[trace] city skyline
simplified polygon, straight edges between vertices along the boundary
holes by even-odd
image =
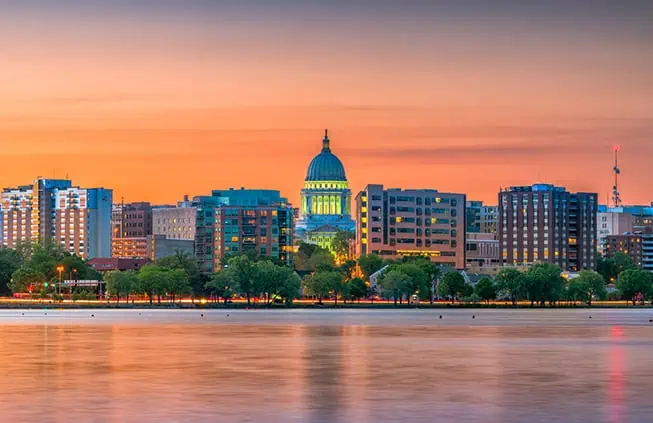
[[[598,192],[600,203],[606,203],[612,186],[612,146],[620,143],[621,195],[626,204],[649,204],[653,190],[642,182],[653,178],[647,159],[653,153],[652,58],[648,51],[653,34],[649,20],[653,6],[645,1],[607,2],[548,2],[546,7],[534,2],[498,1],[491,10],[481,2],[410,2],[401,7],[390,1],[363,1],[335,7],[323,1],[231,2],[193,0],[182,3],[167,1],[60,1],[55,9],[50,2],[32,0],[19,3],[0,1],[0,47],[7,57],[0,71],[0,123],[2,186],[15,186],[37,177],[68,176],[83,185],[113,188],[116,200],[174,203],[186,195],[203,195],[216,188],[238,187],[277,189],[297,207],[307,164],[319,150],[323,128],[329,128],[333,150],[344,161],[353,194],[370,184],[419,189],[435,188],[496,204],[499,187],[545,182],[568,187],[572,191]]]

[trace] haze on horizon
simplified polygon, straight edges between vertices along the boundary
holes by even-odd
[[[573,190],[597,192],[604,203],[612,184],[612,145],[621,144],[622,197],[626,203],[649,203],[653,198],[653,165],[653,1],[541,1],[328,0],[58,0],[0,1],[0,187],[29,183],[37,176],[69,176],[77,185],[113,187],[115,198],[172,204],[185,194],[198,195],[229,187],[277,188],[296,205],[309,160],[319,151],[324,127],[330,130],[333,151],[343,160],[354,193],[368,183],[407,188],[427,188],[467,193],[468,198],[495,203],[500,186],[550,182]]]

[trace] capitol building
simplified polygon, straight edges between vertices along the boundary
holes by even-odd
[[[330,143],[326,129],[321,152],[310,162],[301,195],[301,205],[300,218],[296,223],[296,233],[297,239],[308,243],[313,243],[325,248],[331,248],[331,242],[337,231],[355,231],[355,223],[351,217],[351,194],[343,165],[339,158],[331,152]]]

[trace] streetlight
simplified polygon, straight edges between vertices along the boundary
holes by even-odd
[[[62,281],[62,273],[64,270],[64,266],[62,265],[60,265],[56,267],[57,272],[58,270],[59,276],[59,285],[61,285]],[[57,290],[58,289],[55,289],[55,293],[58,293]],[[57,288],[59,287],[58,285]]]

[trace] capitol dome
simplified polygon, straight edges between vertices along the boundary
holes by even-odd
[[[325,131],[325,136],[323,140],[323,146],[322,150],[318,155],[314,157],[309,166],[305,181],[347,181],[343,164],[338,157],[331,152],[330,147],[330,141],[328,137],[327,131]]]

